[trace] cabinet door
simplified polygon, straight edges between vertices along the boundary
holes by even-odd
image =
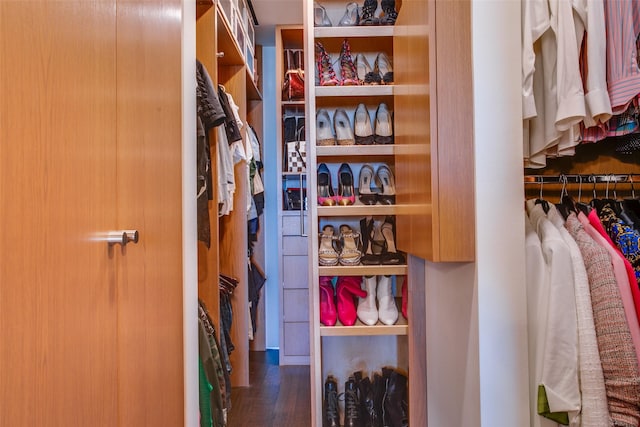
[[[84,0],[57,2],[44,0],[25,2],[0,2],[0,247],[0,403],[1,425],[91,426],[182,425],[183,408],[181,216],[180,27],[181,2]],[[99,237],[109,230],[138,229],[141,238],[137,245],[109,245]]]
[[[117,22],[117,130],[118,153],[117,166],[117,222],[120,229],[136,228],[141,236],[137,245],[128,245],[120,258],[118,298],[119,346],[119,398],[121,426],[183,425],[183,388],[182,231],[181,106],[181,21],[172,17],[181,15],[182,5],[180,0],[147,1],[141,0],[119,0]]]
[[[116,7],[110,2],[84,0],[59,2],[43,1],[0,1],[0,236],[0,385],[0,424],[8,426],[48,425],[53,426],[117,426],[117,289],[116,266],[119,254],[96,236],[116,227]]]

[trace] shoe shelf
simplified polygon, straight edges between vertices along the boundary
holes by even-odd
[[[318,269],[320,276],[346,276],[350,275],[354,276],[387,275],[393,275],[400,276],[407,275],[408,271],[407,265],[359,265],[357,266],[320,266]]]
[[[390,96],[394,94],[394,85],[355,85],[351,86],[315,86],[315,93],[316,97],[347,97],[370,96]]]
[[[394,26],[340,26],[336,27],[314,27],[314,36],[316,39],[321,38],[341,38],[364,37],[373,37],[377,38],[384,37],[392,37],[394,32]]]
[[[395,215],[397,212],[397,207],[394,205],[375,205],[353,204],[355,205],[343,206],[318,206],[317,211],[318,217],[335,217],[358,216],[378,216]]]
[[[339,322],[334,326],[320,326],[320,336],[394,336],[408,335],[408,325],[406,320],[400,313],[397,323],[393,325],[386,325],[379,322],[375,325],[371,326],[363,324],[359,319],[353,326],[342,326]]]
[[[315,148],[317,157],[348,156],[393,156],[396,152],[396,144],[389,144],[387,145],[361,145],[339,146],[336,145],[332,146],[316,146]]]
[[[292,101],[283,101],[282,100],[281,105],[284,109],[286,107],[301,106],[305,106],[306,104],[304,100],[296,100]]]

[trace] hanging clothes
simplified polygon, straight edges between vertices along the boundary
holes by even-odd
[[[547,218],[542,205],[536,204],[534,200],[529,200],[526,205],[530,221],[540,240],[544,264],[544,273],[535,288],[528,291],[529,310],[533,313],[530,335],[534,335],[533,342],[535,354],[535,396],[538,396],[537,403],[538,413],[553,421],[568,425],[578,425],[578,418],[581,407],[578,373],[578,333],[573,270],[566,267],[571,265],[571,257],[569,249],[555,226]]]
[[[580,248],[585,264],[589,281],[598,346],[605,382],[609,412],[615,426],[638,426],[640,422],[640,408],[637,403],[640,392],[640,372],[638,368],[638,361],[615,279],[611,266],[610,254],[590,237],[574,213],[570,213],[565,226]]]

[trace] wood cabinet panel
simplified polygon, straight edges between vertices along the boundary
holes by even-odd
[[[27,1],[0,1],[0,236],[0,424],[4,426],[48,425],[57,427],[76,425],[118,425],[117,364],[117,254],[98,236],[116,226],[116,47],[115,2],[81,0],[61,2]]]
[[[308,252],[308,237],[284,236],[282,239],[283,246],[282,247],[282,255],[306,255]]]
[[[283,304],[284,322],[308,322],[309,317],[308,290],[304,289],[283,289]]]
[[[301,216],[299,212],[294,215],[282,215],[282,236],[300,236],[302,232],[308,229],[308,215]]]
[[[305,255],[296,256],[288,255],[283,257],[283,288],[301,288],[308,289],[308,276],[309,272],[308,257]]]
[[[309,322],[301,322],[297,323],[284,323],[283,349],[286,356],[309,356]]]
[[[182,22],[166,16],[180,16],[183,7],[180,0],[145,1],[119,0],[117,11],[117,124],[118,158],[117,183],[118,229],[138,229],[141,241],[126,246],[120,259],[118,296],[119,374],[119,425],[180,425],[184,422],[182,274],[182,166],[179,160],[182,156],[182,59],[181,40]]]

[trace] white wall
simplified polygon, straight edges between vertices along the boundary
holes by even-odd
[[[520,0],[474,0],[472,4],[473,73],[474,79],[474,114],[476,185],[476,232],[477,252],[476,267],[479,344],[481,426],[493,427],[529,425],[528,379],[524,242],[521,90]]]
[[[265,236],[265,269],[268,277],[264,288],[266,327],[266,348],[279,348],[279,260],[279,250],[268,250],[268,248],[278,248],[277,192],[281,190],[277,186],[277,172],[276,164],[278,152],[276,137],[277,128],[276,111],[276,105],[275,46],[263,46],[262,54],[263,104],[263,144],[265,192],[264,228]]]

